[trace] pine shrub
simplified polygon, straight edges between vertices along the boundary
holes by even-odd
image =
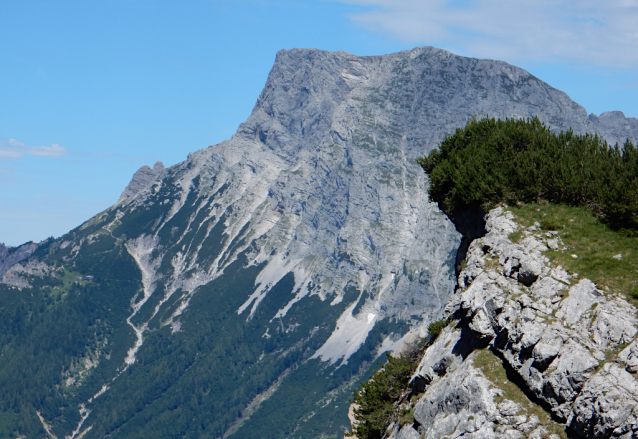
[[[430,197],[438,203],[445,212],[450,213],[457,207],[480,205],[486,210],[501,202],[513,204],[541,200],[577,206],[588,206],[612,227],[629,235],[636,235],[638,230],[638,150],[629,140],[623,145],[610,146],[596,135],[576,135],[571,131],[555,133],[537,118],[523,120],[486,118],[481,120],[472,120],[441,143],[440,148],[417,160],[431,178]]]
[[[374,374],[370,380],[361,383],[361,387],[355,391],[352,402],[358,406],[354,411],[356,423],[349,435],[362,439],[380,439],[392,420],[396,418],[399,413],[394,403],[400,398],[407,387],[412,374],[416,366],[415,361],[417,357],[410,355],[399,357],[393,357],[388,354],[388,360],[385,365]]]

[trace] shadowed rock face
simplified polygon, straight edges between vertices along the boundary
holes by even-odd
[[[66,408],[83,404],[81,414],[59,415],[60,401],[43,412],[61,437],[86,430],[85,439],[107,434],[141,438],[157,422],[174,429],[167,436],[183,436],[195,424],[212,437],[316,437],[324,433],[334,435],[347,425],[347,399],[365,367],[381,353],[396,347],[402,337],[422,333],[430,320],[438,318],[455,287],[454,261],[461,236],[450,222],[427,197],[427,178],[414,160],[436,147],[438,142],[473,117],[538,117],[556,129],[597,132],[614,142],[620,136],[636,137],[635,121],[618,116],[588,117],[584,109],[565,95],[522,70],[502,62],[460,57],[439,49],[425,47],[384,56],[360,57],[345,53],[295,49],[280,52],[251,115],[231,139],[189,155],[186,161],[164,170],[163,165],[140,168],[116,205],[50,245],[47,255],[38,256],[43,264],[56,261],[81,279],[99,272],[85,287],[94,295],[121,279],[123,261],[135,267],[134,285],[120,288],[101,321],[85,331],[106,344],[88,354],[90,367],[76,380],[64,379],[83,391],[69,392]],[[167,389],[190,389],[197,402],[176,401],[175,392],[152,393],[151,375]],[[189,349],[171,351],[196,339],[197,356],[187,363]],[[126,400],[126,389],[140,385],[140,395],[134,402]],[[300,398],[297,383],[303,381],[314,391]],[[214,383],[214,392],[201,383],[200,375]],[[188,420],[173,421],[186,412]],[[159,358],[173,366],[162,368]]]

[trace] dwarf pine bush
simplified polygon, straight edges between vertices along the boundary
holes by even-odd
[[[486,118],[481,120],[472,120],[442,142],[439,149],[417,160],[431,178],[430,196],[448,213],[458,206],[477,205],[489,208],[501,202],[516,203],[543,200],[577,206],[587,206],[612,227],[632,235],[638,235],[638,150],[628,139],[624,146],[611,146],[596,135],[576,135],[571,131],[555,133],[537,118],[523,120]]]

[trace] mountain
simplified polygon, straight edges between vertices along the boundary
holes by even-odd
[[[296,49],[279,52],[265,86],[250,116],[231,139],[191,154],[183,162],[165,169],[161,163],[140,169],[115,205],[58,239],[40,244],[33,254],[7,271],[0,285],[0,436],[95,438],[188,437],[340,437],[349,425],[347,411],[352,390],[378,356],[426,332],[427,323],[438,318],[456,286],[455,263],[461,235],[427,195],[427,178],[415,161],[474,116],[538,117],[556,129],[595,132],[612,142],[638,138],[638,121],[614,112],[592,117],[566,95],[522,70],[503,62],[460,57],[443,50],[423,47],[384,56],[360,57],[346,53]]]

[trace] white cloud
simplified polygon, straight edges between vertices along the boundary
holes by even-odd
[[[61,157],[66,155],[70,152],[65,147],[57,144],[53,144],[50,146],[28,146],[14,139],[10,139],[6,140],[0,140],[0,159],[17,159],[25,155],[29,155],[49,157]]]
[[[433,45],[471,56],[505,59],[512,61],[532,61],[567,62],[610,67],[638,68],[638,0],[534,0],[339,0],[339,2],[373,7],[371,11],[355,14],[350,18],[369,29],[388,33],[408,43]]]

